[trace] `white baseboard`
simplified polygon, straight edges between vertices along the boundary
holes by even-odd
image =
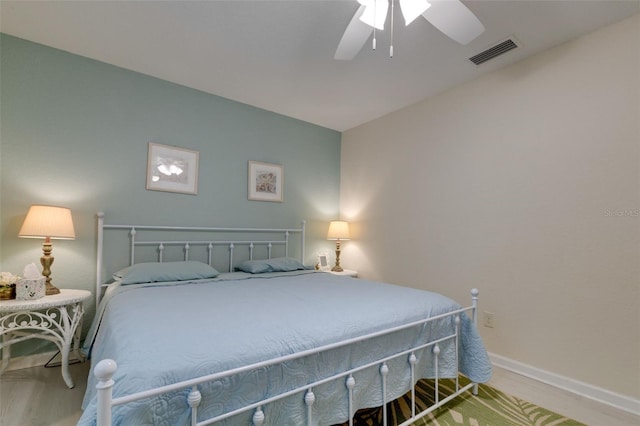
[[[579,381],[554,373],[550,372],[492,353],[488,354],[494,366],[498,367],[529,378],[566,391],[619,409],[640,416],[640,400],[639,400]]]
[[[31,355],[16,357],[12,357],[9,361],[6,371],[10,371],[41,366],[43,366],[58,352],[54,351],[52,352],[48,352]]]

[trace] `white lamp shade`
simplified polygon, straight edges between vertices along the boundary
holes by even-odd
[[[75,233],[70,209],[62,207],[39,205],[32,205],[19,232],[19,237],[30,238],[72,239],[75,239]]]
[[[330,224],[327,236],[327,240],[350,240],[349,226],[348,222],[344,221],[331,221]]]

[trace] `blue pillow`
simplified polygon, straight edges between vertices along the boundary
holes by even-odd
[[[213,278],[219,275],[219,272],[207,264],[195,261],[178,261],[176,262],[152,262],[135,264],[125,268],[113,274],[113,278],[123,284],[130,284],[156,282],[166,282]]]
[[[302,263],[296,259],[282,257],[284,258],[279,258],[256,260],[249,260],[242,263],[238,268],[239,270],[253,274],[269,272],[286,272],[306,269]]]

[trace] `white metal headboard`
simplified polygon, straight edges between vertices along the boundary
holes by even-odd
[[[273,246],[284,246],[284,256],[290,256],[289,249],[290,244],[289,235],[294,234],[299,234],[300,240],[299,256],[299,260],[304,263],[305,257],[305,232],[306,222],[302,220],[300,228],[242,228],[208,227],[163,226],[149,225],[126,225],[104,224],[104,212],[98,212],[96,288],[96,310],[100,301],[103,285],[104,251],[104,231],[109,230],[128,230],[129,265],[136,263],[136,248],[144,246],[157,247],[157,262],[163,262],[165,248],[169,246],[181,246],[184,254],[183,260],[189,260],[189,252],[193,246],[205,246],[207,255],[206,263],[212,266],[213,258],[213,250],[215,246],[227,246],[229,250],[228,271],[234,271],[234,251],[237,246],[247,246],[249,259],[253,259],[255,246],[265,246],[267,250],[267,258],[271,258]],[[250,239],[239,239],[227,238],[221,239],[215,238],[216,234],[227,236],[237,234],[260,236],[262,238]],[[143,234],[162,231],[167,238],[146,240]],[[197,232],[201,239],[193,240],[183,238],[187,232]]]

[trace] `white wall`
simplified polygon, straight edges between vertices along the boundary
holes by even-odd
[[[405,109],[343,133],[341,183],[342,217],[353,222],[354,239],[343,246],[342,262],[345,267],[358,270],[363,277],[433,290],[467,303],[469,288],[481,289],[481,310],[495,312],[496,328],[480,328],[490,352],[636,399],[640,398],[640,167],[640,16],[636,16],[550,50]]]

